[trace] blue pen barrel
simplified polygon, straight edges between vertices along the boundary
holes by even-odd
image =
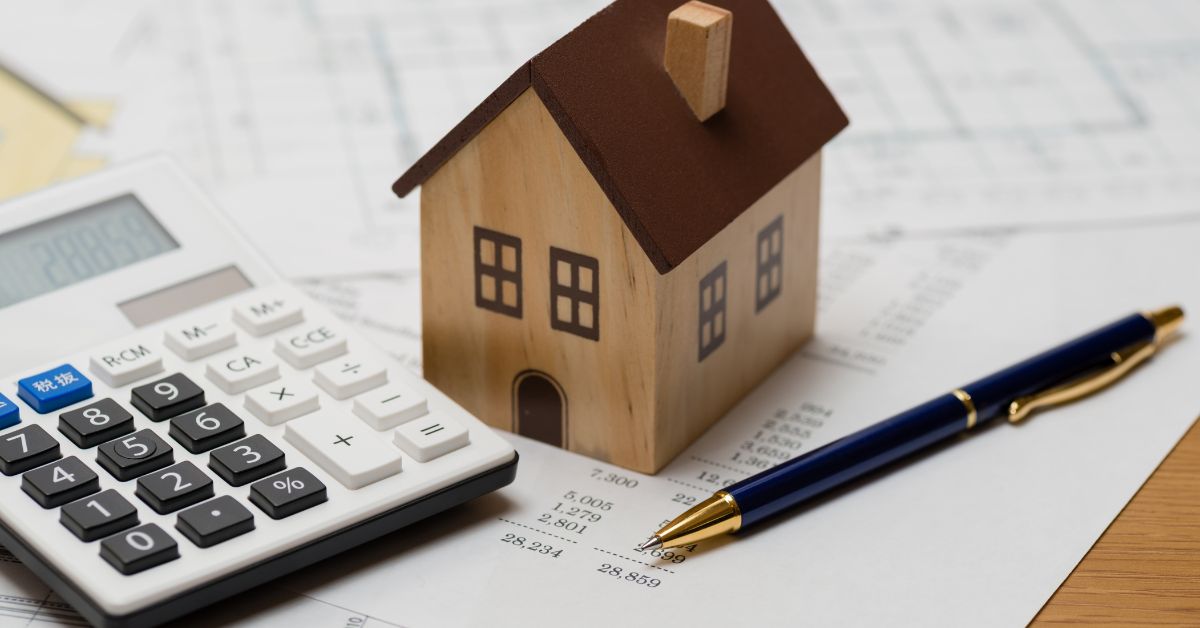
[[[1134,314],[974,382],[961,388],[971,396],[977,410],[980,424],[1004,413],[1008,404],[1015,398],[1031,394],[1064,381],[1063,373],[1078,373],[1110,363],[1112,353],[1154,339],[1156,327],[1141,314]]]
[[[882,466],[918,451],[965,429],[966,412],[962,403],[953,395],[947,394],[802,455],[772,469],[726,488],[736,501],[742,513],[742,527],[749,526],[761,519],[808,500]]]
[[[806,501],[863,475],[928,447],[968,428],[968,411],[963,401],[948,393],[877,424],[872,425],[726,488],[737,503],[742,515],[742,528],[773,514]],[[1155,325],[1141,314],[1135,314],[963,387],[970,396],[977,413],[977,425],[1004,413],[1009,403],[1016,398],[1046,389],[1083,372],[1109,363],[1111,354],[1154,339]]]

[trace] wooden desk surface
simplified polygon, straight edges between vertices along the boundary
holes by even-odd
[[[1067,625],[1100,625],[1127,626],[1136,624],[1169,626],[1200,625],[1200,422],[1197,422],[1099,540],[1033,621],[1034,626]]]

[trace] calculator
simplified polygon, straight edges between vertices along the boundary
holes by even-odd
[[[518,459],[512,446],[428,383],[409,372],[274,272],[173,162],[159,157],[122,166],[0,204],[0,541],[94,625],[156,626],[511,483]]]

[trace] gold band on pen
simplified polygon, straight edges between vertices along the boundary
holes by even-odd
[[[970,394],[961,389],[956,389],[951,392],[962,404],[968,412],[966,420],[966,428],[971,429],[975,426],[978,418],[977,411]]]

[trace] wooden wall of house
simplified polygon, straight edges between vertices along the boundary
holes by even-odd
[[[815,311],[821,153],[816,154],[776,186],[714,238],[659,281],[657,370],[659,374],[657,406],[660,417],[656,439],[660,456],[654,467],[660,468],[736,404],[812,334]],[[700,361],[699,356],[700,312],[699,281],[722,263],[726,264],[726,318],[724,341]],[[758,312],[756,305],[757,240],[760,232],[781,215],[783,220],[782,288],[777,297]]]
[[[491,426],[513,430],[513,386],[516,375],[531,368],[551,375],[566,392],[568,409],[568,448],[636,470],[654,471],[660,460],[651,443],[655,372],[655,289],[661,279],[535,93],[528,89],[423,185],[421,215],[425,377]],[[593,257],[599,261],[599,340],[593,340],[551,328],[549,247],[553,246]],[[475,307],[474,226],[479,226],[521,238],[522,315],[521,319]]]

